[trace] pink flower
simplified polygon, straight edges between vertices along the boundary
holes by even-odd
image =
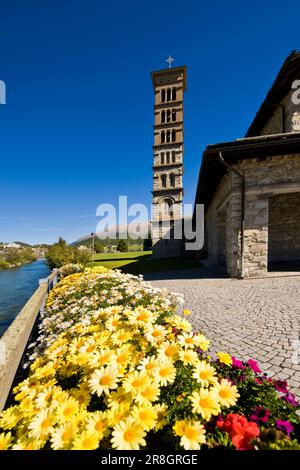
[[[288,393],[288,385],[287,381],[279,380],[277,380],[274,385],[275,389],[280,392],[284,393]]]
[[[258,365],[257,362],[252,359],[249,359],[248,362],[249,367],[256,373],[260,373],[261,371],[261,370]]]
[[[259,405],[256,408],[252,413],[249,418],[252,422],[253,421],[260,423],[265,423],[268,421],[270,413],[270,411]]]
[[[233,356],[232,357],[232,363],[233,367],[234,367],[238,369],[244,369],[245,367],[242,361],[237,359]]]
[[[286,433],[287,436],[290,437],[290,434],[294,431],[294,427],[293,426],[289,421],[277,420],[276,420],[275,424],[277,429],[278,429]]]

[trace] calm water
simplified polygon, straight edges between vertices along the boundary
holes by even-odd
[[[2,335],[37,288],[39,284],[39,279],[46,278],[50,272],[43,259],[38,261],[18,267],[0,271],[0,336]]]

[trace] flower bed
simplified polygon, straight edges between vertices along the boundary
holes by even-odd
[[[299,408],[294,396],[289,393],[286,382],[272,380],[262,373],[254,360],[243,362],[221,351],[214,360],[208,355],[209,341],[201,332],[193,333],[191,324],[175,312],[182,299],[178,296],[151,287],[140,278],[101,268],[95,268],[66,276],[50,293],[40,328],[40,336],[29,359],[28,377],[14,388],[15,404],[0,414],[0,449],[145,449],[191,450],[219,447],[234,449],[299,449],[299,419],[296,412]]]

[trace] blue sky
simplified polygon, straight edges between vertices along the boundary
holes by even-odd
[[[105,2],[97,0],[2,0],[0,8],[0,79],[7,83],[7,104],[0,107],[0,241],[21,240],[32,243],[55,241],[60,235],[71,241],[96,229],[96,207],[102,203],[116,203],[119,195],[128,195],[129,203],[151,203],[153,124],[153,96],[150,71],[166,67],[165,60],[170,53],[175,59],[174,65],[188,65],[188,87],[185,98],[185,203],[193,203],[202,151],[207,144],[233,139],[244,135],[282,63],[291,50],[299,48],[299,26],[298,11],[294,1],[227,1],[203,2],[196,0],[134,0]]]

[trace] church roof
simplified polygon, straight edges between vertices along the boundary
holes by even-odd
[[[279,104],[282,99],[290,92],[292,84],[294,80],[300,79],[300,52],[295,50],[286,58],[272,86],[266,96],[246,134],[246,137],[251,137],[259,135],[261,131],[267,122],[272,116],[275,109],[274,105]]]
[[[229,142],[221,143],[207,146],[203,154],[196,192],[195,203],[209,204],[220,182],[228,170],[220,161],[218,157],[219,152],[222,152],[222,156],[230,165],[240,160],[254,158],[262,160],[270,156],[279,156],[299,153],[300,143],[300,133],[286,133],[273,135],[261,136],[239,139]]]
[[[264,159],[269,156],[279,156],[291,154],[299,154],[300,142],[300,133],[286,133],[263,136],[259,135],[261,131],[274,112],[274,104],[278,104],[288,93],[294,80],[300,79],[300,52],[293,51],[286,59],[264,101],[258,111],[244,138],[235,140],[230,142],[225,142],[207,146],[203,154],[196,192],[195,204],[198,203],[209,204],[215,192],[223,177],[228,170],[221,162],[218,157],[219,151],[230,165],[238,161],[251,158]]]

